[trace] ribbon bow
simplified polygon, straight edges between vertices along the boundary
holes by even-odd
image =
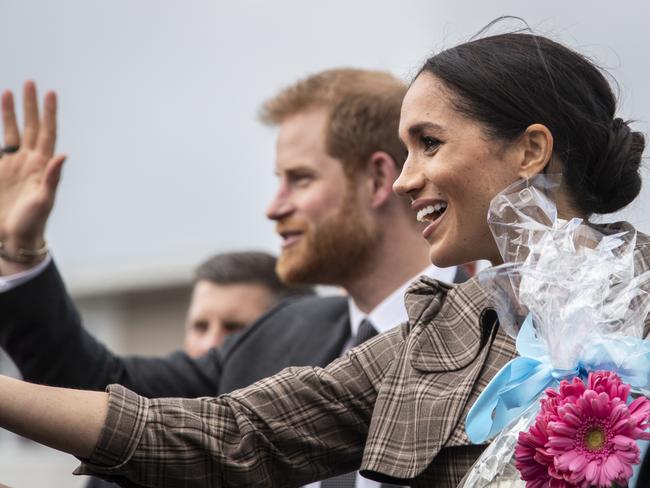
[[[637,390],[647,390],[650,382],[650,342],[639,338],[619,335],[603,336],[595,338],[584,347],[574,368],[567,370],[556,369],[552,366],[546,345],[536,335],[531,315],[528,314],[516,338],[516,347],[520,356],[507,363],[495,376],[486,387],[468,413],[465,428],[469,439],[476,444],[482,444],[498,433],[508,424],[519,416],[539,398],[546,388],[556,386],[561,380],[577,376],[585,378],[590,371],[607,370],[616,373],[627,383]]]

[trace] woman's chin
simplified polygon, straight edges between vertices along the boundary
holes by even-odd
[[[454,256],[453,253],[445,252],[437,246],[431,245],[429,252],[429,257],[432,264],[440,268],[443,268],[457,265],[464,264],[464,261],[459,261],[460,256]]]

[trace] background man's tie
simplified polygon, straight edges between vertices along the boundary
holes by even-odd
[[[378,334],[377,330],[373,326],[369,320],[364,318],[361,322],[356,336],[353,342],[353,348],[359,345]]]
[[[351,473],[348,473],[332,478],[325,480],[321,482],[321,488],[355,488],[356,471]]]

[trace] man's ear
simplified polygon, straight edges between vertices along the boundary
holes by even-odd
[[[372,189],[371,188],[372,207],[376,208],[380,207],[393,196],[392,186],[398,175],[397,167],[394,160],[388,153],[381,151],[377,151],[371,155],[368,163],[368,167]]]
[[[519,165],[519,176],[527,180],[544,171],[544,170],[551,160],[553,152],[553,137],[549,129],[544,124],[531,124],[519,138],[518,144],[522,152],[522,156]]]

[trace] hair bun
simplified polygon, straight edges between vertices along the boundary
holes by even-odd
[[[624,145],[632,141],[628,141],[628,140],[633,132],[632,131],[628,124],[628,122],[619,117],[613,118],[612,125],[610,131],[610,146],[612,141],[615,147],[619,147],[622,149]],[[620,146],[615,145],[617,140],[620,144]]]
[[[639,193],[641,188],[641,180],[640,169],[645,142],[644,134],[631,130],[627,121],[617,117],[613,119],[609,132],[606,145],[603,150],[590,179],[590,205],[595,213],[608,213],[616,211],[624,207],[633,201]]]

